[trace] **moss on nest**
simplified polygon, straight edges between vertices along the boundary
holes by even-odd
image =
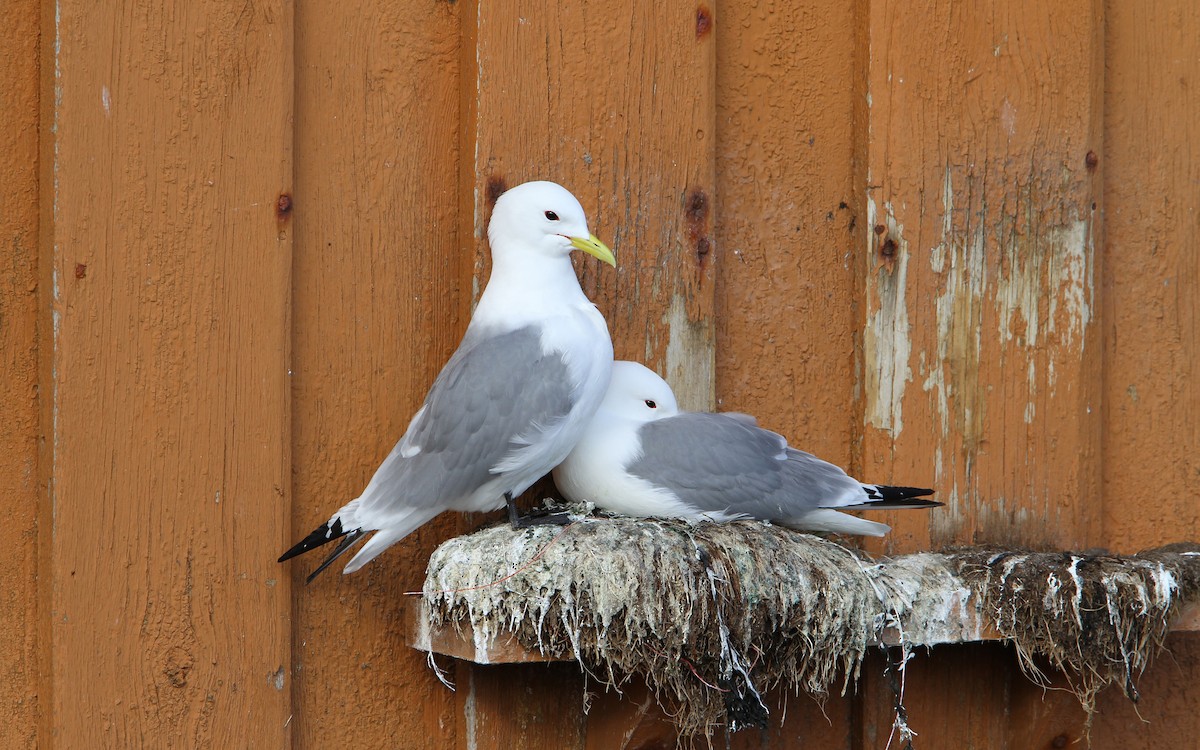
[[[632,675],[643,675],[665,709],[676,717],[683,735],[709,734],[715,726],[762,726],[768,719],[761,692],[779,685],[820,695],[855,679],[867,649],[883,639],[899,640],[901,647],[967,639],[974,624],[992,627],[1015,645],[1029,674],[1038,676],[1032,657],[1042,656],[1076,676],[1077,694],[1089,710],[1097,689],[1117,680],[1132,698],[1134,681],[1163,640],[1171,616],[1181,601],[1198,593],[1200,558],[1193,549],[1166,550],[1137,557],[1020,553],[975,549],[904,556],[876,561],[831,541],[754,521],[723,524],[585,517],[566,529],[547,526],[515,531],[505,524],[445,542],[431,557],[424,587],[424,612],[433,626],[452,624],[484,650],[497,635],[513,633],[524,646],[554,656],[575,658],[595,678],[618,688]]]

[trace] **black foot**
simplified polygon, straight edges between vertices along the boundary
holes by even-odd
[[[524,516],[518,516],[515,520],[509,519],[514,528],[526,528],[544,525],[556,525],[563,526],[571,524],[570,514],[566,512],[546,512],[544,511],[540,513],[534,512]]]
[[[564,526],[571,523],[570,514],[566,512],[550,512],[543,509],[535,509],[529,514],[523,516],[519,514],[510,493],[504,493],[510,525],[515,529],[521,529],[544,525],[557,525]]]

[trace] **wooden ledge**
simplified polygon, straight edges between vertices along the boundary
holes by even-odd
[[[478,647],[468,633],[459,634],[453,626],[431,627],[423,615],[421,599],[415,597],[407,603],[406,611],[408,642],[414,649],[452,657],[477,664],[540,663],[572,661],[566,657],[549,656],[522,646],[511,633],[500,635],[490,645]],[[953,625],[948,623],[938,628],[936,632],[906,632],[909,645],[923,646],[1003,640],[995,628],[976,615]],[[1170,632],[1200,633],[1200,601],[1186,604],[1171,624]],[[892,646],[900,644],[899,632],[892,627],[884,631],[883,643]],[[953,636],[946,637],[949,630]]]

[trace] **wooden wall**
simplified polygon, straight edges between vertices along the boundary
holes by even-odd
[[[481,667],[445,664],[459,689],[448,692],[404,640],[400,614],[433,546],[482,519],[442,517],[357,575],[302,586],[302,566],[277,566],[276,554],[360,489],[399,434],[461,334],[488,270],[483,228],[496,190],[532,178],[557,179],[581,197],[594,231],[617,250],[618,270],[580,262],[582,284],[608,318],[618,356],[643,360],[667,374],[690,407],[741,410],[869,480],[935,485],[948,507],[930,514],[889,514],[896,531],[872,551],[891,553],[969,542],[1132,550],[1200,536],[1200,398],[1194,371],[1200,359],[1199,177],[1200,10],[1185,0],[1153,3],[920,0],[546,3],[472,0],[154,3],[5,0],[0,36],[0,503],[0,745],[5,747],[168,746],[670,748],[674,734],[641,691],[599,695],[582,715],[583,680],[572,665]],[[1071,698],[1030,688],[1008,650],[996,644],[935,649],[912,665],[908,711],[920,748],[1041,748],[1079,739],[1083,717]],[[1172,636],[1173,653],[1144,676],[1139,717],[1119,694],[1105,694],[1091,735],[1094,747],[1184,746],[1200,729],[1200,643]],[[881,749],[887,741],[892,696],[872,661],[855,695],[825,702],[778,695],[773,729],[734,736],[732,747]]]

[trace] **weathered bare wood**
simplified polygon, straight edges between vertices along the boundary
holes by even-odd
[[[1085,548],[1100,541],[1101,520],[1091,499],[1100,497],[1101,313],[1102,171],[1087,155],[1102,149],[1103,7],[1097,0],[1061,3],[995,2],[969,8],[941,0],[916,3],[875,1],[870,4],[866,199],[868,220],[860,228],[865,305],[862,381],[865,400],[864,476],[930,483],[948,507],[925,518],[893,513],[896,531],[884,544],[889,551],[966,542]]]

